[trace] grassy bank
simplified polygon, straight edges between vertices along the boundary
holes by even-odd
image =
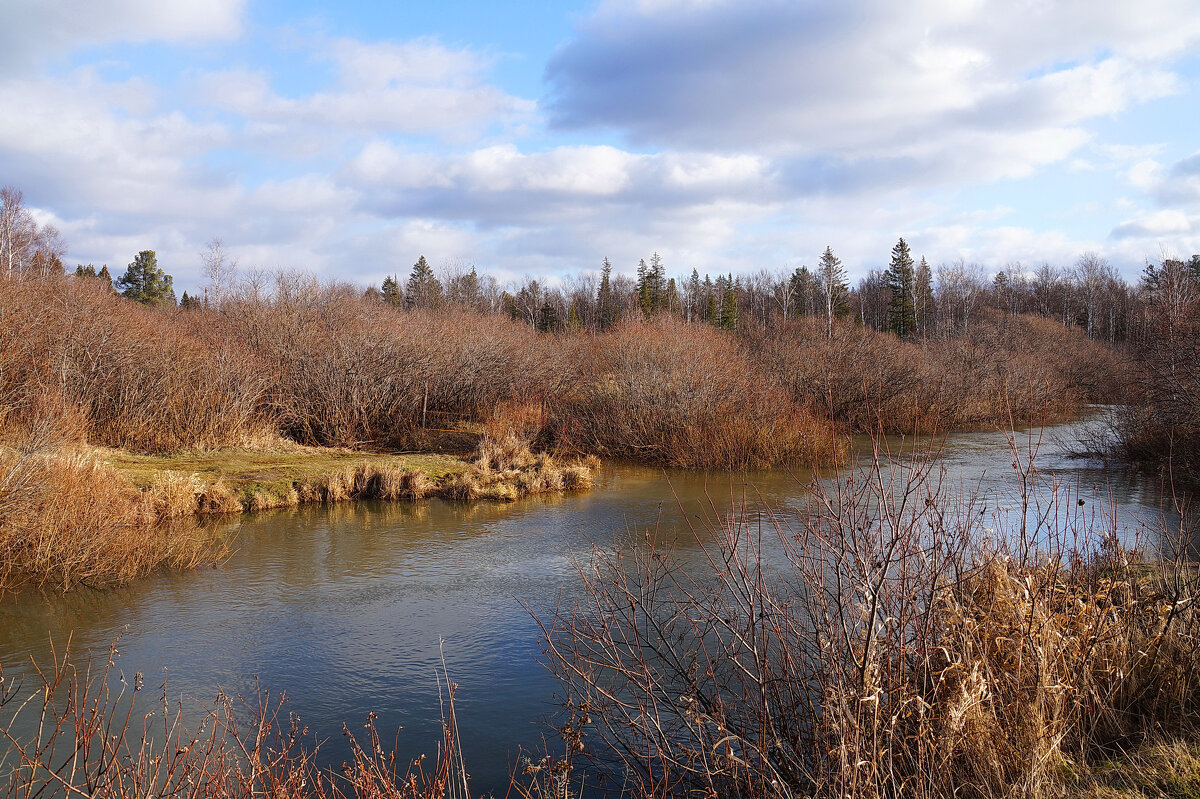
[[[513,501],[524,496],[551,492],[584,490],[592,485],[596,461],[561,460],[545,453],[533,453],[523,442],[511,437],[499,441],[483,440],[472,458],[435,454],[389,455],[279,443],[272,449],[236,449],[168,455],[139,455],[127,451],[33,442],[21,448],[0,449],[0,591],[31,584],[63,587],[117,585],[159,568],[188,568],[221,559],[229,546],[213,527],[202,522],[202,516],[356,500],[413,501],[435,496],[458,501]]]

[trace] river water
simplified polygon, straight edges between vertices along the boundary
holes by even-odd
[[[735,476],[607,465],[590,493],[529,499],[506,505],[463,505],[435,500],[418,504],[360,504],[249,515],[230,525],[236,552],[216,568],[150,577],[118,590],[31,593],[0,599],[0,660],[7,678],[30,674],[33,662],[48,663],[51,639],[60,647],[69,639],[76,655],[104,657],[111,642],[119,638],[119,670],[129,678],[140,671],[149,689],[166,682],[171,696],[204,704],[219,691],[253,696],[256,682],[288,697],[316,739],[323,740],[322,762],[338,764],[345,755],[341,723],[357,728],[372,710],[387,741],[396,728],[403,755],[436,754],[441,716],[437,678],[441,652],[458,687],[456,709],[473,792],[502,795],[520,747],[536,750],[552,735],[543,721],[553,712],[556,685],[539,664],[538,626],[525,607],[542,616],[575,594],[574,561],[623,537],[651,534],[661,540],[676,540],[685,560],[695,548],[692,529],[705,537],[703,517],[722,512],[744,497],[752,508],[771,507],[785,520],[804,501],[813,473],[767,472]],[[1160,516],[1159,490],[1152,480],[1068,455],[1082,428],[1077,423],[1044,430],[1037,462],[1045,479],[1057,482],[1128,541]],[[999,432],[953,435],[940,444],[939,464],[950,490],[980,493],[993,509],[1004,506],[1013,473],[1009,442]],[[1037,440],[1021,434],[1021,448]]]

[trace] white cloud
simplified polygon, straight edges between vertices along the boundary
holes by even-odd
[[[367,43],[343,38],[314,42],[316,57],[333,63],[337,76],[332,86],[297,96],[285,96],[273,90],[269,76],[262,71],[230,70],[203,74],[197,81],[200,96],[206,103],[234,114],[247,121],[257,133],[295,136],[297,125],[365,134],[435,134],[449,139],[474,136],[494,123],[515,123],[533,112],[535,103],[507,93],[483,80],[483,73],[490,61],[474,51],[449,49],[429,39],[406,42]]]
[[[27,71],[43,58],[61,56],[76,48],[114,42],[140,43],[156,40],[184,43],[235,37],[241,32],[244,0],[54,0],[6,0],[3,11],[3,23],[0,27],[0,72]]]
[[[947,4],[938,0],[901,4],[876,0],[859,3],[826,4],[757,0],[706,2],[660,0],[606,3],[552,59],[546,72],[552,88],[547,104],[551,122],[561,129],[613,129],[644,145],[761,152],[808,160],[881,161],[911,159],[913,170],[935,172],[944,161],[975,164],[972,176],[1020,176],[1039,165],[1064,158],[1088,138],[1077,129],[1084,121],[1179,91],[1182,82],[1161,63],[1200,41],[1200,13],[1194,0],[1152,0],[1134,5],[1115,2],[1012,3],[1001,0]],[[1014,141],[1013,147],[978,146],[992,136]]]

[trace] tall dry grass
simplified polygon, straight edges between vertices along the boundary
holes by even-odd
[[[624,323],[606,333],[580,343],[578,350],[579,376],[576,384],[548,409],[557,444],[602,456],[688,468],[757,468],[789,463],[818,464],[837,460],[843,449],[830,424],[792,400],[770,374],[760,370],[734,339],[716,330],[670,320]]]
[[[38,443],[28,443],[18,449],[0,452],[0,592],[32,585],[50,586],[65,589],[81,586],[98,587],[124,583],[162,568],[184,569],[219,560],[227,550],[227,542],[216,532],[199,524],[192,517],[175,519],[179,487],[158,485],[145,492],[136,491],[119,473],[88,455]]]
[[[875,460],[819,486],[802,518],[770,535],[771,563],[764,556],[763,514],[748,504],[716,517],[695,538],[706,558],[691,571],[651,540],[578,564],[584,598],[545,621],[545,661],[565,686],[567,747],[638,796],[846,797],[1049,797],[1063,794],[1067,773],[1106,753],[1193,729],[1200,713],[1200,570],[1189,557],[1194,530],[1186,525],[1169,532],[1163,555],[1144,559],[1117,544],[1103,514],[1088,515],[1068,490],[1033,491],[1039,477],[1030,446],[1014,446],[1014,512],[990,524],[979,504],[945,494],[936,464],[926,457]]]

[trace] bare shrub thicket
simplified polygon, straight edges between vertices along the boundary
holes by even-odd
[[[1087,402],[1111,402],[1120,395],[1125,366],[1112,351],[1050,320],[985,313],[959,337],[912,342],[850,323],[837,326],[828,337],[823,324],[804,319],[753,335],[752,346],[763,363],[798,400],[853,430],[869,432],[878,429],[898,433],[944,431],[1042,422],[1047,419],[1073,418]]]
[[[746,502],[695,535],[703,557],[687,569],[673,551],[646,541],[579,564],[584,598],[544,621],[546,663],[565,685],[567,747],[636,795],[907,797],[1059,796],[1072,766],[1104,752],[1188,728],[1200,707],[1200,615],[1194,605],[1200,579],[1183,546],[1166,549],[1179,556],[1144,559],[1116,544],[1105,513],[1090,514],[1070,491],[1038,492],[1033,441],[1014,447],[1014,512],[990,524],[980,505],[944,494],[937,465],[921,455],[899,462],[883,457],[819,485],[799,521],[764,533],[761,510]],[[1182,526],[1172,544],[1189,541],[1193,531]]]
[[[235,339],[199,336],[173,314],[158,312],[119,298],[90,281],[48,281],[12,280],[0,285],[0,405],[3,424],[20,426],[49,397],[82,420],[83,432],[91,442],[143,451],[161,451],[241,445],[267,434],[269,425],[261,411],[268,384],[253,355]]]
[[[444,426],[454,420],[484,418],[498,403],[538,398],[556,393],[566,371],[550,343],[525,326],[500,318],[455,310],[401,312],[382,304],[365,302],[349,291],[312,285],[303,291],[279,292],[270,299],[237,298],[222,306],[219,323],[228,336],[249,341],[274,379],[273,409],[282,432],[302,443],[318,445],[362,445],[402,441],[419,428]]]
[[[825,463],[837,457],[839,444],[828,422],[814,416],[795,401],[741,349],[735,340],[711,328],[668,321],[627,323],[579,345],[580,380],[551,410],[552,422],[559,441],[573,448],[602,455],[688,468],[752,468],[792,462]]]
[[[1131,381],[1129,401],[1114,414],[1113,443],[1117,451],[1131,460],[1159,467],[1172,478],[1192,484],[1200,483],[1200,373],[1200,301],[1191,280],[1169,275],[1180,285],[1165,287],[1156,315],[1147,322],[1149,332],[1138,362],[1138,370]]]

